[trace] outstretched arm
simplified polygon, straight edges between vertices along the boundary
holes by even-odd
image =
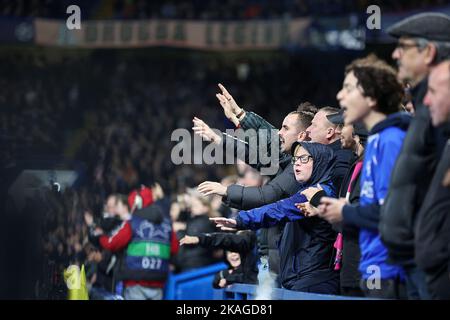
[[[306,197],[299,193],[297,193],[289,198],[278,201],[255,209],[239,212],[239,213],[236,219],[238,229],[251,229],[268,228],[283,222],[296,221],[305,218],[300,213],[295,204],[298,203],[302,203],[307,201]]]

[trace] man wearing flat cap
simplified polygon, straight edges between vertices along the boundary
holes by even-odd
[[[389,261],[394,264],[402,265],[406,272],[408,299],[429,299],[424,272],[418,269],[414,261],[414,229],[417,215],[427,193],[436,165],[444,146],[446,140],[442,130],[432,127],[429,111],[423,104],[423,99],[427,91],[427,77],[432,67],[450,56],[450,17],[440,13],[420,13],[402,20],[390,27],[387,31],[390,35],[398,39],[398,43],[391,56],[398,64],[398,78],[403,82],[411,87],[412,100],[415,110],[415,116],[409,127],[402,149],[392,173],[389,192],[381,211],[379,229],[383,242],[388,249]]]

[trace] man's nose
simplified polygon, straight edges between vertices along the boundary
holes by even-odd
[[[400,58],[400,50],[397,46],[397,48],[395,48],[391,55],[392,59],[397,60]]]
[[[430,95],[431,94],[427,93],[424,98],[423,100],[423,104],[428,107],[429,107],[431,103],[430,99]]]

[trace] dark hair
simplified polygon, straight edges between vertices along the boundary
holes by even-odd
[[[116,194],[116,203],[120,203],[119,202],[126,206],[129,209],[127,210],[131,210],[131,209],[128,202],[128,197],[126,195],[122,194]]]
[[[378,58],[374,55],[369,55],[367,57],[355,60],[345,68],[345,76],[351,72],[352,72],[357,79],[359,85],[362,87],[364,96],[376,100],[377,104],[377,110],[382,113],[388,115],[399,111],[400,105],[404,94],[403,87],[397,79],[396,71],[384,61]]]
[[[309,102],[303,102],[296,108],[298,109],[289,113],[290,114],[294,114],[298,115],[298,126],[304,130],[310,126],[315,114],[317,113],[318,109],[318,108]]]
[[[300,112],[309,113],[313,114],[313,115],[317,113],[318,109],[316,106],[311,103],[306,101],[307,102],[300,103],[298,107],[297,106],[297,111]]]

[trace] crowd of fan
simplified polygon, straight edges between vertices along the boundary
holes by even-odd
[[[431,28],[428,38],[405,36],[403,21],[391,33],[401,38],[392,58],[401,62],[398,78],[410,81],[413,108],[405,106],[414,116],[398,113],[403,89],[394,70],[372,56],[348,65],[344,84],[337,97],[346,113],[330,107],[319,108],[304,103],[287,113],[301,101],[309,100],[320,106],[331,100],[330,93],[339,91],[327,82],[338,78],[331,67],[326,80],[310,71],[313,66],[294,58],[289,60],[277,59],[270,63],[244,62],[237,68],[194,58],[167,59],[129,58],[103,52],[54,64],[45,62],[46,79],[38,76],[42,67],[35,60],[18,62],[31,77],[10,76],[15,80],[3,84],[12,88],[1,95],[2,103],[10,105],[1,122],[3,138],[14,137],[16,146],[37,146],[71,150],[74,157],[87,163],[87,180],[83,187],[59,193],[50,193],[43,232],[44,249],[49,260],[55,262],[57,275],[69,264],[87,262],[88,278],[95,298],[117,298],[116,284],[121,281],[126,299],[160,299],[169,267],[177,272],[190,270],[222,260],[226,249],[230,268],[217,275],[213,285],[220,288],[235,282],[258,283],[254,247],[258,250],[261,280],[267,267],[266,278],[288,289],[308,292],[388,298],[448,298],[448,251],[440,252],[448,221],[444,216],[444,233],[426,232],[437,237],[428,250],[440,251],[433,259],[423,259],[424,249],[414,236],[416,221],[393,218],[405,196],[407,203],[414,203],[416,191],[396,189],[406,178],[402,167],[426,173],[428,181],[418,174],[408,183],[421,186],[421,202],[411,206],[405,216],[422,215],[430,209],[446,210],[436,205],[448,192],[444,176],[448,150],[443,151],[448,132],[433,128],[443,123],[440,108],[448,100],[435,100],[434,94],[449,94],[436,84],[438,75],[430,76],[430,88],[427,83],[429,72],[449,72],[442,67],[432,69],[437,63],[448,59],[447,29],[434,29],[429,17],[418,18],[414,23]],[[170,136],[173,129],[193,127],[195,133],[219,145],[231,140],[233,145],[249,143],[213,133],[207,123],[214,123],[223,129],[235,125],[244,129],[275,129],[266,120],[238,105],[255,110],[266,118],[280,124],[280,171],[265,180],[247,166],[237,168],[238,177],[229,176],[232,168],[216,166],[174,166],[170,157]],[[413,237],[412,252],[405,253],[394,228],[410,226]],[[370,285],[371,275],[364,274],[370,261],[379,266],[384,277]],[[224,230],[269,228],[267,232],[216,233],[210,218]],[[423,66],[417,70],[405,63],[407,49],[416,54]],[[154,253],[156,240],[159,260],[148,260],[148,253],[137,250],[141,241]],[[72,132],[67,146],[60,126],[68,124],[74,128],[81,124],[81,130]],[[377,139],[387,139],[389,151],[380,159]],[[351,113],[350,106],[360,103],[370,110],[364,115]],[[407,155],[418,154],[435,158],[411,164]],[[362,193],[352,200],[358,175],[362,182]],[[367,133],[357,127],[357,119],[373,130],[367,142]],[[143,233],[141,225],[152,230],[160,230],[160,238]],[[393,177],[397,183],[386,198],[389,181],[382,177]],[[221,86],[216,96],[215,82],[227,83],[228,90]],[[361,263],[359,270],[346,263],[353,259]],[[31,134],[26,131],[29,118],[34,119]],[[139,259],[143,266],[131,268],[133,259]],[[343,269],[352,280],[342,284]],[[18,105],[23,107],[20,116],[11,111]],[[351,235],[355,228],[360,232],[359,241]],[[449,18],[431,16],[432,21],[443,19],[448,24]],[[5,64],[6,75],[16,70]],[[424,141],[423,154],[417,141]],[[345,228],[346,223],[353,225],[352,232]],[[365,95],[351,96],[360,89]],[[370,170],[377,170],[375,182]],[[389,135],[383,136],[383,130],[392,130]],[[220,112],[219,102],[225,112],[225,118]],[[348,196],[346,201],[332,198]],[[8,151],[16,158],[14,147]],[[372,153],[363,159],[363,151]],[[148,262],[154,270],[148,274]],[[431,145],[427,139],[434,135]],[[198,190],[187,188],[198,185]]]
[[[310,103],[303,103],[286,115],[276,136],[272,135],[275,127],[255,113],[241,107],[227,89],[220,84],[216,96],[227,118],[238,128],[259,130],[258,139],[242,139],[225,133],[219,134],[197,116],[193,117],[193,132],[221,150],[234,151],[233,155],[262,172],[266,163],[250,150],[271,150],[263,152],[279,162],[278,171],[272,172],[265,184],[261,179],[254,184],[243,179],[239,181],[204,182],[173,199],[170,205],[170,220],[160,202],[163,193],[159,185],[137,188],[127,196],[113,194],[108,196],[121,220],[113,231],[98,228],[89,214],[84,217],[90,229],[91,242],[119,256],[118,268],[112,273],[116,280],[123,280],[125,299],[161,299],[170,264],[183,272],[214,262],[215,250],[226,250],[229,268],[216,274],[213,286],[222,288],[234,283],[269,284],[296,291],[389,299],[450,299],[450,291],[448,237],[449,233],[448,202],[450,179],[449,121],[450,117],[449,91],[450,71],[450,17],[440,14],[421,14],[400,22],[390,28],[388,33],[400,39],[391,57],[398,62],[398,71],[373,55],[355,60],[346,67],[343,85],[336,95],[341,109],[326,106],[318,108]],[[223,231],[212,232],[211,220]],[[405,100],[405,89],[411,93],[411,100]],[[270,286],[261,296],[270,298]],[[274,145],[276,152],[267,147]],[[410,64],[413,59],[420,64]]]

